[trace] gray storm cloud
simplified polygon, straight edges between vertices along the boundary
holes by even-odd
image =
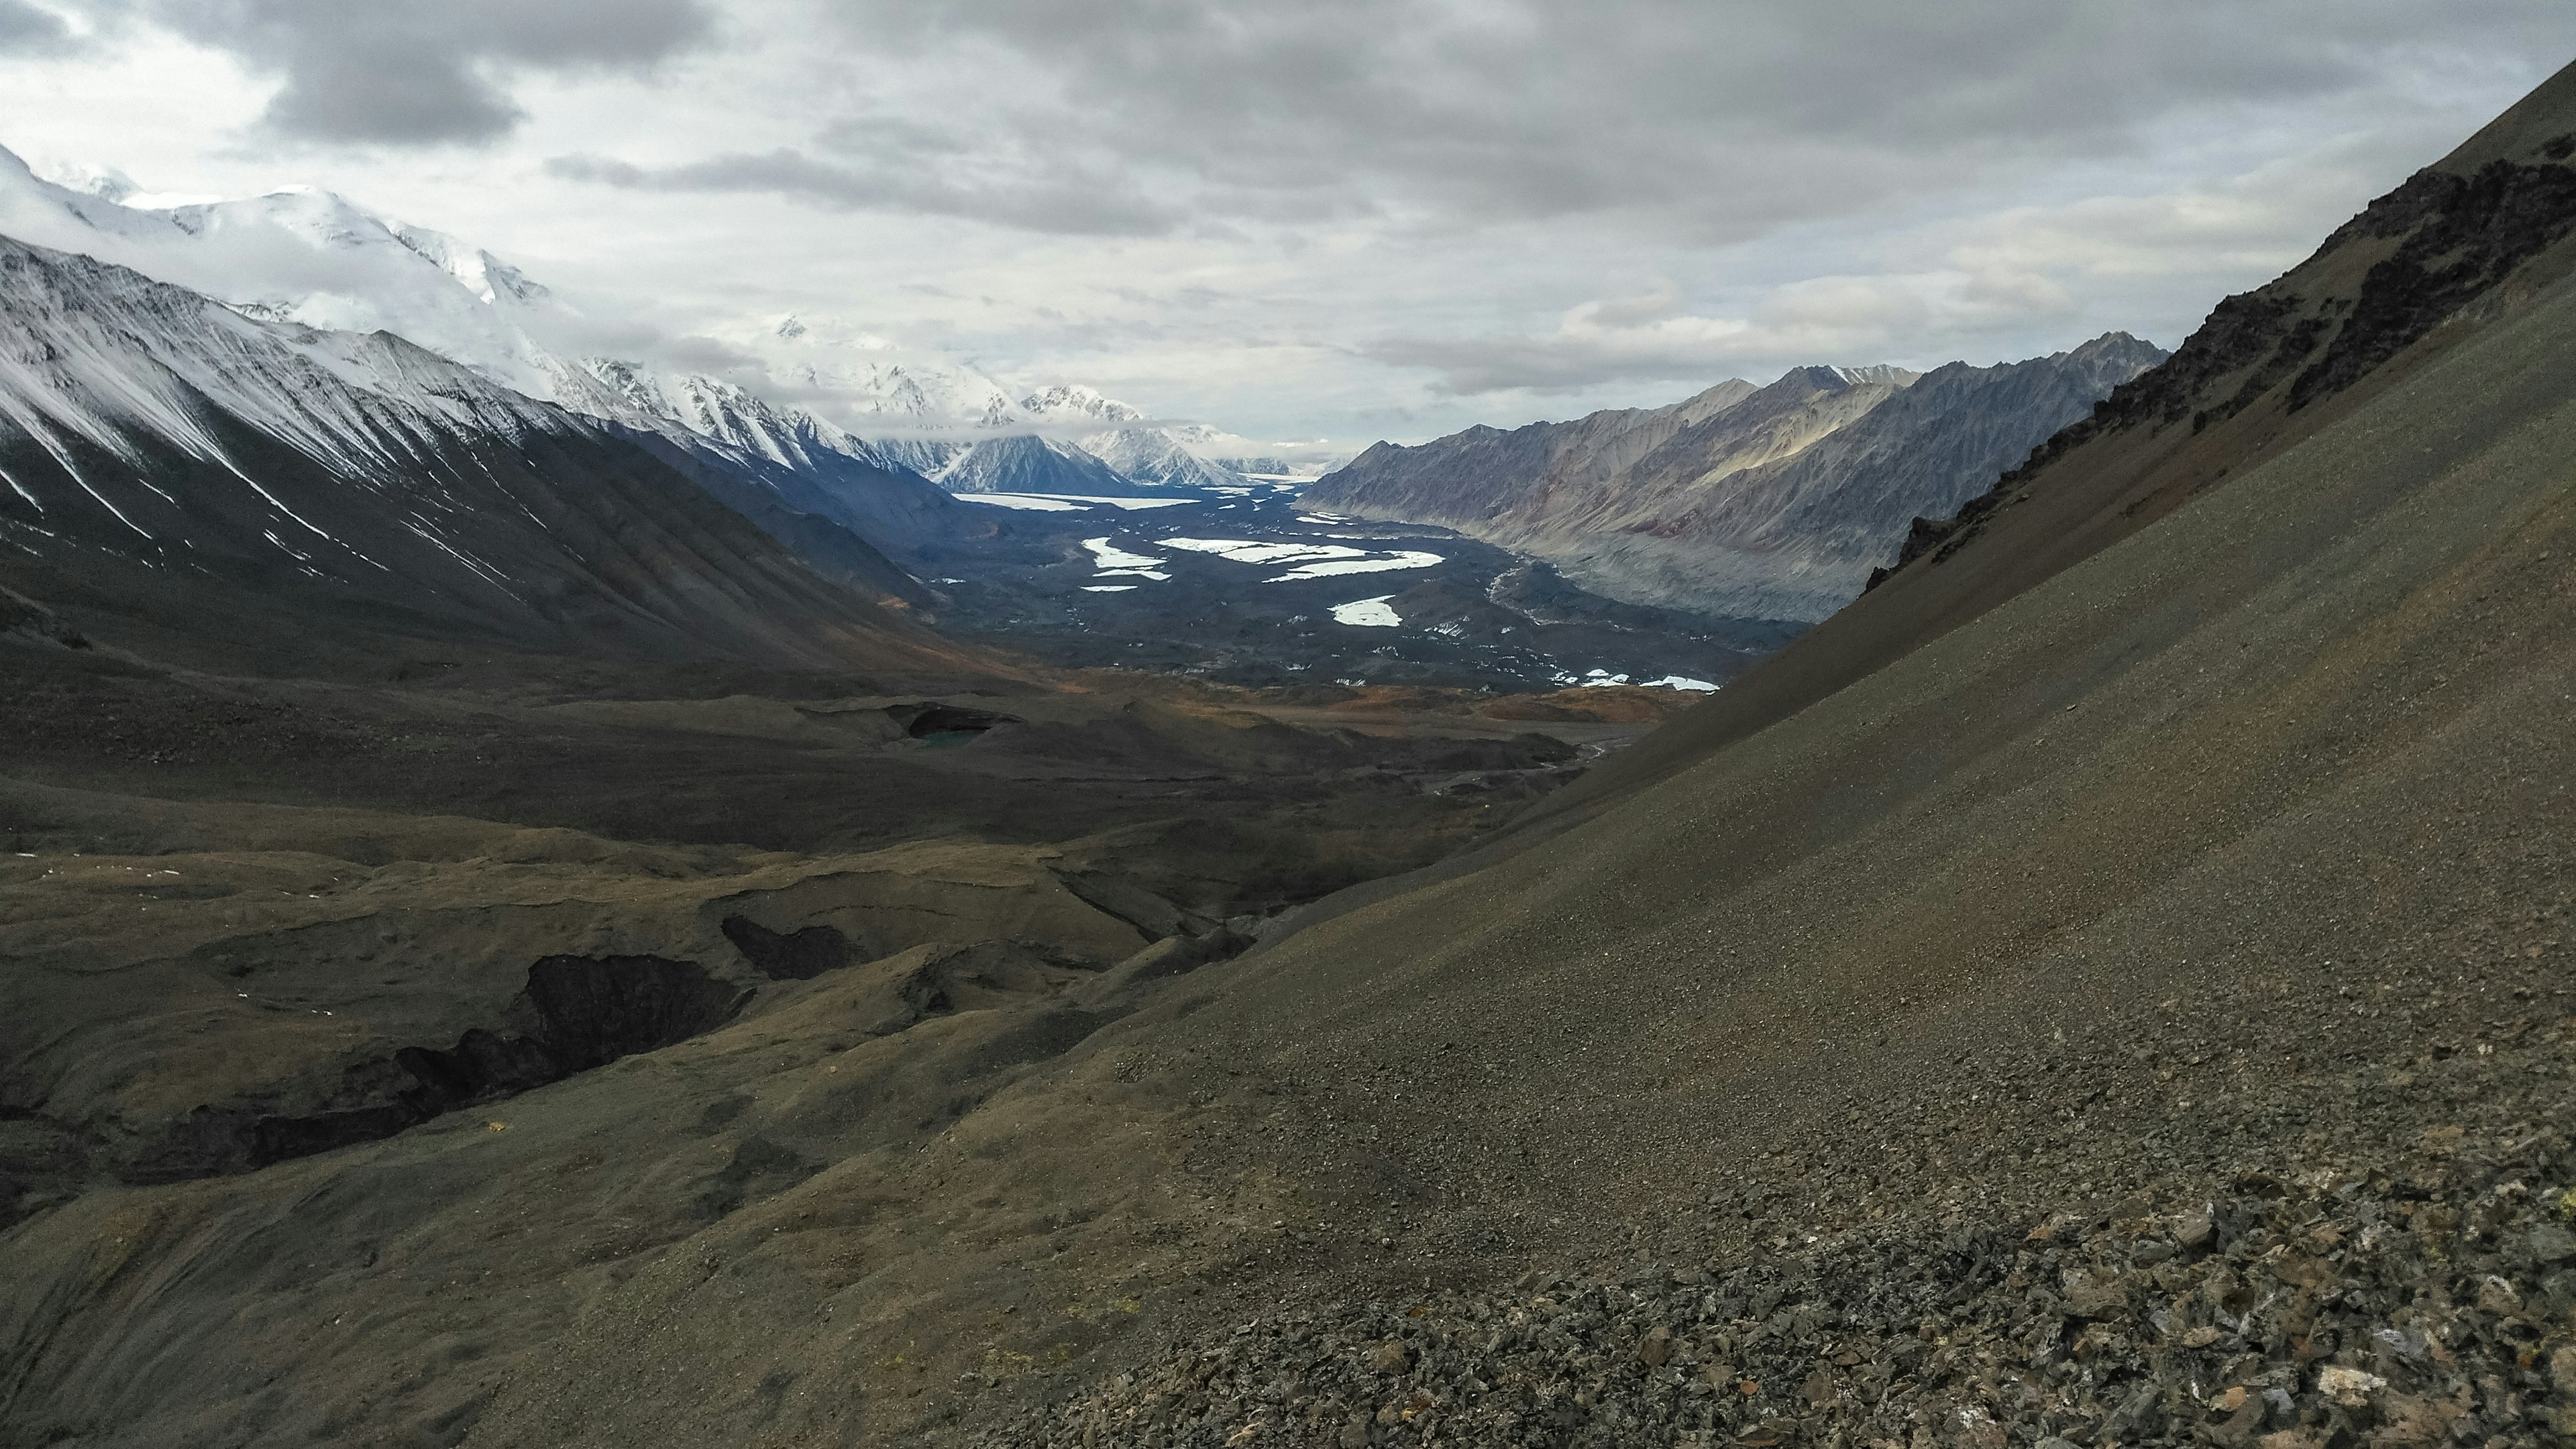
[[[1941,186],[2002,163],[2115,153],[2135,144],[2138,126],[2183,107],[2280,102],[2385,80],[2389,52],[2499,43],[2555,29],[2529,0],[2469,0],[2444,7],[2437,27],[2412,0],[2291,0],[2139,6],[2124,0],[1855,0],[1833,6],[1622,0],[1576,6],[1533,0],[1201,0],[955,0],[931,7],[894,0],[825,0],[846,45],[896,62],[939,67],[970,63],[1033,99],[993,113],[1065,154],[1108,153],[1180,204],[1224,210],[1235,197],[1305,193],[1311,209],[1380,211],[1436,224],[1469,225],[1628,209],[1660,214],[1707,241],[1753,234],[1770,224]]]
[[[1024,229],[1111,235],[1328,217],[1373,217],[1427,232],[1597,215],[1693,244],[1714,245],[2075,158],[2114,158],[2140,148],[2144,129],[2178,112],[2281,105],[2386,85],[2392,66],[2436,70],[2447,56],[2550,46],[2566,26],[2534,0],[2458,0],[2433,21],[2413,0],[2284,0],[2139,6],[2124,0],[1856,0],[1828,7],[1752,0],[1610,0],[1582,6],[1515,0],[971,0],[795,0],[734,17],[737,28],[816,27],[846,80],[817,82],[806,143],[774,150],[646,159],[607,152],[564,159],[556,174],[655,189],[770,193],[828,207],[968,217]]]
[[[143,0],[112,9],[156,22],[282,78],[266,119],[281,134],[312,140],[407,145],[487,141],[510,131],[524,116],[509,87],[525,72],[638,69],[663,61],[713,37],[715,16],[698,0],[437,0],[433,3],[374,3],[370,0]]]
[[[794,142],[645,157],[607,146],[557,158],[553,174],[634,189],[774,194],[828,208],[967,218],[1020,229],[1112,236],[1329,217],[1371,217],[1429,232],[1607,214],[1628,228],[1709,246],[2074,158],[2116,157],[2141,146],[2144,129],[2173,114],[2288,104],[2387,84],[2391,70],[2555,45],[2566,23],[2539,0],[2454,0],[2432,18],[2417,0],[2186,0],[2146,7],[2123,0],[1850,0],[1830,7],[1757,0],[1304,0],[605,0],[446,0],[426,5],[314,0],[66,0],[100,16],[152,20],[280,77],[267,120],[294,137],[393,145],[490,141],[523,118],[512,86],[534,72],[648,68],[727,38],[750,46],[784,36],[828,63],[779,77],[810,129]],[[25,0],[0,0],[0,44],[17,28],[39,41],[60,23]]]
[[[957,217],[1021,229],[1081,235],[1153,235],[1171,230],[1179,215],[1152,203],[1135,186],[1115,176],[1056,175],[1042,169],[964,165],[935,151],[893,148],[875,155],[849,155],[824,159],[787,147],[763,153],[722,155],[674,166],[646,167],[615,159],[581,155],[549,158],[545,170],[557,177],[639,190],[774,193],[836,209]]]
[[[21,0],[0,0],[0,54],[47,55],[60,53],[71,46],[73,38],[70,28],[60,16]]]
[[[601,316],[651,313],[658,337],[753,337],[779,313],[840,311],[897,346],[969,358],[1017,384],[1080,378],[1148,407],[1286,435],[1507,420],[1533,403],[1619,405],[1798,364],[2028,357],[2115,327],[2174,341],[2222,294],[2259,281],[2576,50],[2576,10],[2561,0],[2171,0],[1848,0],[1832,6],[1765,0],[938,0],[0,0],[0,56],[67,46],[42,150],[89,155],[70,118],[135,73],[184,76],[191,42],[239,63],[199,66],[211,107],[168,122],[151,107],[97,100],[101,131],[166,124],[181,186],[194,166],[257,184],[311,177],[496,247],[566,291],[598,286]],[[438,147],[486,146],[463,167]]]

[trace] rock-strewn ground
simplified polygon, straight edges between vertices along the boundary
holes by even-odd
[[[1128,1371],[983,1437],[986,1446],[1507,1445],[1624,1446],[1745,1444],[2037,1446],[2195,1444],[2271,1449],[2548,1443],[2576,1435],[2576,1142],[2566,1129],[2576,1027],[2523,1020],[2503,1022],[2492,1040],[2279,1087],[2234,1116],[2253,1121],[2298,1099],[2328,1105],[2307,1134],[2270,1152],[2240,1146],[2236,1165],[2204,1157],[2111,1200],[2065,1191],[2056,1210],[1928,1210],[1858,1229],[1814,1236],[1733,1198],[1711,1204],[1727,1217],[1756,1217],[1751,1246],[1693,1261],[1641,1261],[1624,1272],[1527,1275],[1513,1290],[1333,1304],[1162,1343]]]

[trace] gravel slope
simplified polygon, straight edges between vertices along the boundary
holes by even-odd
[[[1884,1243],[1907,1264],[1962,1227],[2020,1236],[2061,1214],[2090,1223],[2083,1243],[2136,1241],[2141,1217],[2245,1200],[2255,1177],[2313,1182],[2359,1235],[2367,1201],[2440,1201],[2466,1220],[2506,1178],[2556,1193],[2565,1165],[2531,1134],[2565,1118],[2566,917],[2576,902],[2576,749],[2564,725],[2576,695],[2575,357],[2576,287],[2564,283],[2239,480],[1808,709],[1517,855],[1319,923],[1180,992],[1188,1027],[1122,1026],[1181,1092],[1255,1078],[1267,1104],[1254,1135],[1210,1140],[1200,1172],[1267,1170],[1297,1185],[1275,1253],[1246,1252],[1230,1308],[1451,1289],[1469,1326],[1522,1271],[1737,1271],[1802,1243]],[[2502,1408],[2571,1323],[2507,1243],[2467,1280],[2391,1257],[2308,1353],[2270,1348],[2203,1391],[2284,1389],[2293,1406],[2261,1429],[2343,1442],[2314,1370],[2350,1347],[2400,1395],[2451,1405],[2473,1379],[2470,1443],[2526,1431]],[[2187,1371],[2128,1367],[2076,1395],[1979,1400],[2012,1442],[2190,1440],[2200,1423],[2171,1402]],[[2467,1305],[2490,1274],[2531,1304],[2533,1331],[2442,1380],[2392,1377],[2358,1338],[2406,1325],[2414,1291]],[[1594,1386],[1623,1330],[1606,1325],[1458,1441],[1667,1443],[1702,1428],[1759,1429],[1760,1415],[1539,1422],[1544,1404]],[[1288,1442],[1320,1442],[1387,1404],[1308,1366],[1320,1337],[1256,1361],[1321,1420],[1275,1415]],[[2078,1312],[2027,1298],[2034,1283],[2071,1299],[2064,1269],[2013,1250],[1962,1306],[2017,1343]],[[1825,1293],[1844,1350],[1878,1363],[1921,1305],[1903,1294],[1878,1302],[1864,1273]],[[2399,1186],[2474,1106],[2498,1173]],[[1908,1440],[1922,1394],[1890,1411],[1878,1399],[1801,1433]],[[1161,1349],[1133,1349],[1143,1389],[1094,1390],[1070,1422],[1110,1425],[1155,1387]],[[1382,1322],[1360,1308],[1318,1311],[1314,1333],[1382,1337]],[[2450,1066],[2537,1042],[2500,1077]],[[1155,1442],[1156,1426],[1119,1419],[1102,1443]],[[1812,1366],[1770,1364],[1746,1378],[1803,1384]],[[1187,1350],[1224,1352],[1231,1331],[1214,1322]],[[1931,1417],[1938,1441],[1991,1432]],[[2163,1337],[2118,1319],[2142,1358]],[[2148,1386],[2158,1407],[2107,1422]]]
[[[2304,1141],[2291,1176],[2215,1160],[2117,1199],[2073,1194],[2056,1213],[1957,1210],[1822,1236],[1790,1231],[1745,1251],[1631,1266],[1625,1274],[1528,1274],[1507,1290],[1338,1303],[1255,1319],[1224,1335],[1163,1343],[1144,1365],[980,1440],[988,1446],[1324,1444],[1346,1449],[1401,1443],[1572,1445],[1871,1443],[2318,1445],[2542,1442],[2576,1431],[2576,1152],[2563,1125],[2576,1019],[2536,1031],[2526,1019],[2497,1044],[2341,1075],[2327,1084],[2327,1130]],[[2445,1102],[2444,1125],[2423,1130],[2416,1103],[2428,1094]],[[2255,1139],[2240,1158],[2288,1165]]]
[[[0,1243],[22,1275],[0,1294],[0,1435],[90,1443],[845,1444],[1514,1442],[1979,1445],[2520,1443],[2554,1433],[2570,1321],[2556,1216],[2568,1188],[2568,920],[2576,899],[2576,254],[2556,243],[2476,309],[2258,448],[2254,407],[2198,436],[2239,448],[2226,480],[2023,567],[2046,522],[2117,514],[2131,494],[2060,480],[1945,562],[1914,567],[1782,656],[1782,668],[1702,706],[1574,809],[1456,871],[1386,886],[1230,962],[1165,941],[1070,985],[939,946],[780,983],[725,1029],[374,1144],[34,1217]],[[966,1006],[922,1020],[895,1008],[923,984]],[[783,901],[763,930],[810,929]]]

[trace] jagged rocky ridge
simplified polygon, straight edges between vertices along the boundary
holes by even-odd
[[[1872,574],[1870,585],[1920,557],[1949,558],[1982,530],[1993,513],[2078,449],[2131,434],[2151,439],[2170,430],[2189,438],[2255,409],[2294,416],[2346,390],[2426,337],[2576,227],[2576,133],[2479,144],[2516,120],[2511,112],[2457,155],[2420,171],[2340,227],[2299,267],[2258,289],[2224,298],[2167,362],[2114,389],[2090,414],[2060,430],[1990,488],[1951,512],[1929,511],[1913,521],[1895,563]]]
[[[1507,433],[1485,427],[1410,449],[1381,443],[1309,491],[1315,505],[1370,516],[1438,523],[1548,560],[1581,585],[1620,600],[1730,615],[1813,621],[1862,591],[1870,568],[1892,561],[1911,518],[1974,495],[2039,442],[2165,354],[2126,334],[2108,334],[2068,353],[1979,369],[1960,362],[1920,375],[1896,369],[1800,368],[1763,389],[1735,380],[1665,410],[1597,413],[1570,423],[1533,425]]]

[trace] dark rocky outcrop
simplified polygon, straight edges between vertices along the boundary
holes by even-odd
[[[2354,234],[2375,240],[2397,238],[2397,250],[2371,267],[2345,321],[2317,361],[2298,376],[2288,396],[2293,411],[2350,386],[2502,280],[2514,268],[2576,229],[2576,172],[2564,164],[2573,137],[2551,142],[2558,160],[2533,166],[2494,160],[2467,177],[2428,169],[2380,200],[2327,243],[2331,248]]]
[[[11,590],[0,588],[0,638],[39,643],[74,649],[87,649],[92,645],[84,635],[63,625],[50,609]]]
[[[784,933],[772,931],[745,916],[735,915],[724,918],[720,929],[755,967],[773,980],[803,980],[849,965],[853,958],[851,943],[844,933],[830,925],[815,925]]]
[[[1001,725],[1023,723],[1017,717],[994,711],[934,702],[888,706],[883,712],[913,739],[927,739],[937,736],[977,735]]]
[[[507,1098],[632,1055],[679,1043],[721,1026],[742,1008],[749,990],[713,977],[693,963],[652,956],[586,957],[557,954],[532,965],[525,989],[506,1016],[524,1024],[514,1031],[477,1027],[465,1031],[451,1048],[411,1046],[347,1069],[338,1105],[321,1112],[282,1115],[245,1107],[203,1108],[182,1121],[169,1140],[127,1172],[130,1181],[154,1182],[235,1172],[386,1137],[461,1107]]]

